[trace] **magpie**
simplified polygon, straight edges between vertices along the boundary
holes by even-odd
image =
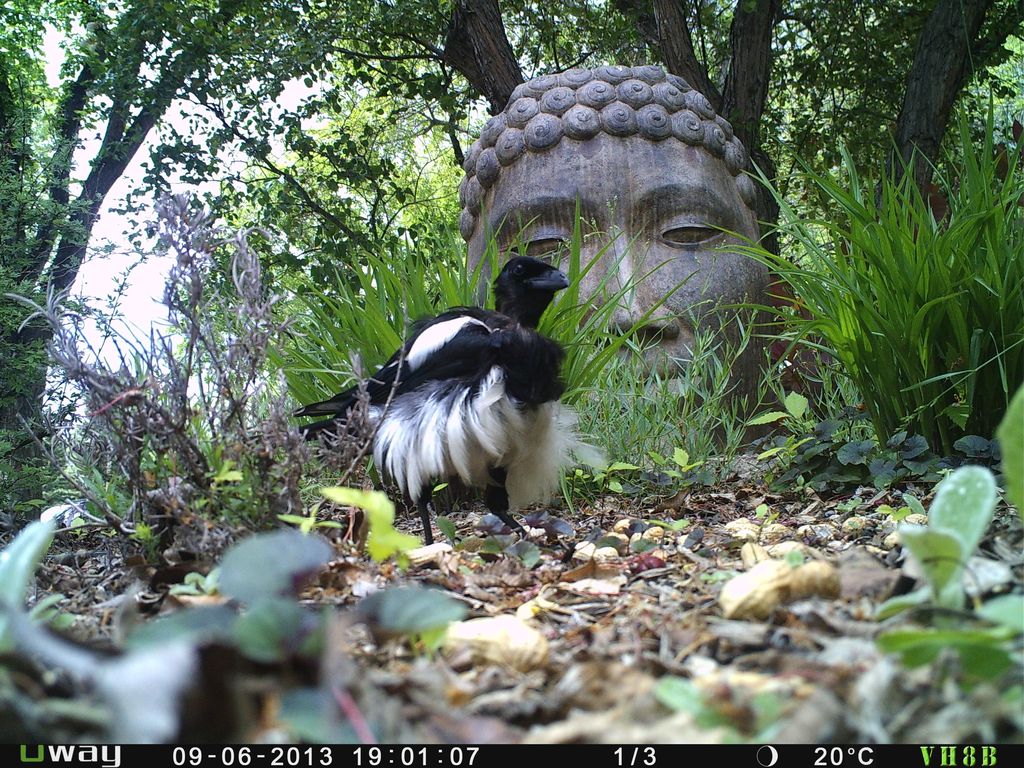
[[[428,505],[435,482],[457,480],[467,486],[483,489],[485,506],[507,525],[524,535],[524,528],[509,515],[510,505],[517,508],[547,497],[557,488],[562,470],[571,463],[576,446],[575,413],[558,401],[565,388],[559,373],[564,354],[559,344],[536,331],[541,316],[557,292],[570,284],[564,273],[539,259],[522,256],[508,260],[494,282],[496,311],[460,306],[415,324],[405,344],[366,382],[370,420],[375,429],[372,448],[375,463],[418,508],[427,545],[434,542]],[[354,386],[325,401],[303,406],[294,415],[331,417],[301,427],[307,440],[324,431],[336,430],[356,401],[359,389]]]

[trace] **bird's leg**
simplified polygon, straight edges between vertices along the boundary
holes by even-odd
[[[418,511],[422,522],[424,539],[427,546],[433,544],[433,539],[429,503],[433,489],[433,485],[425,485],[421,490],[416,502]]]
[[[500,467],[490,467],[489,471],[493,484],[487,486],[484,496],[484,500],[487,508],[507,525],[518,532],[522,537],[526,538],[526,532],[522,525],[515,520],[508,512],[509,500],[506,488],[507,473],[505,469]]]

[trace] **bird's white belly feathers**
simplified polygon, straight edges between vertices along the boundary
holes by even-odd
[[[443,381],[430,382],[412,392],[397,397],[383,416],[374,443],[374,461],[415,501],[425,485],[436,479],[456,476],[469,486],[484,487],[490,483],[489,467],[503,467],[506,471],[510,506],[516,508],[546,498],[557,489],[561,473],[565,467],[571,465],[573,448],[576,444],[576,413],[559,402],[548,402],[536,407],[522,407],[506,394],[502,368],[494,366],[474,393],[463,382]]]

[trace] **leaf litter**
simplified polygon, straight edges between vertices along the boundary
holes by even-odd
[[[977,681],[967,688],[950,685],[957,663],[943,654],[929,665],[908,667],[875,644],[880,632],[907,624],[914,616],[876,620],[879,604],[914,590],[920,577],[900,547],[896,520],[886,510],[901,506],[899,495],[867,489],[863,496],[825,498],[809,490],[787,495],[739,482],[654,500],[617,496],[600,496],[573,516],[577,545],[570,555],[540,536],[536,564],[511,554],[488,554],[480,549],[473,514],[453,516],[459,539],[409,552],[409,567],[375,562],[340,532],[330,532],[319,571],[319,544],[303,551],[295,585],[304,613],[257,656],[238,636],[189,629],[175,652],[189,660],[171,680],[160,678],[158,652],[148,657],[113,656],[153,668],[146,678],[193,707],[163,705],[159,723],[133,732],[107,728],[81,711],[65,711],[47,724],[51,737],[84,732],[126,739],[376,741],[384,742],[681,743],[772,740],[783,742],[993,741],[1021,731],[1014,701],[992,682]],[[36,577],[35,600],[60,592],[64,632],[90,649],[116,648],[140,626],[195,604],[167,593],[190,572],[205,578],[217,563],[200,553],[171,570],[126,558],[104,536],[61,534]],[[983,559],[973,565],[973,594],[1021,594],[1021,519],[1003,506],[982,543]],[[82,704],[75,682],[50,680],[31,667],[18,694]],[[115,714],[132,707],[131,691],[110,688],[115,661],[95,656],[101,711]],[[229,592],[255,609],[270,588],[255,581],[247,586],[228,570]],[[729,610],[727,595],[745,580],[752,590],[741,598],[756,610]],[[42,627],[22,624],[25,643],[41,642]],[[416,588],[419,596],[387,606],[382,599]],[[305,633],[322,634],[314,655],[304,654]],[[808,585],[790,583],[801,570],[815,572]],[[414,532],[419,520],[407,514],[398,525]],[[285,622],[279,606],[266,614],[270,622]],[[7,725],[15,738],[39,735]],[[319,626],[303,617],[327,612]],[[211,715],[214,699],[226,703]]]

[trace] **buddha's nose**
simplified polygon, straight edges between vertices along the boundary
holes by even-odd
[[[675,315],[663,304],[658,303],[664,300],[649,289],[646,277],[638,275],[637,270],[643,268],[644,259],[637,257],[638,244],[629,237],[625,229],[612,228],[608,250],[614,264],[615,275],[611,282],[614,288],[623,291],[619,306],[611,316],[611,330],[624,334],[635,328],[638,341],[658,341],[677,338],[680,334],[680,328]]]
[[[631,329],[636,328],[636,335],[639,341],[657,341],[665,339],[676,339],[680,334],[680,327],[676,317],[661,306],[651,310],[649,305],[645,308],[642,302],[634,299],[626,306],[622,306],[616,310],[612,317],[612,325],[614,330],[621,334],[628,333]]]

